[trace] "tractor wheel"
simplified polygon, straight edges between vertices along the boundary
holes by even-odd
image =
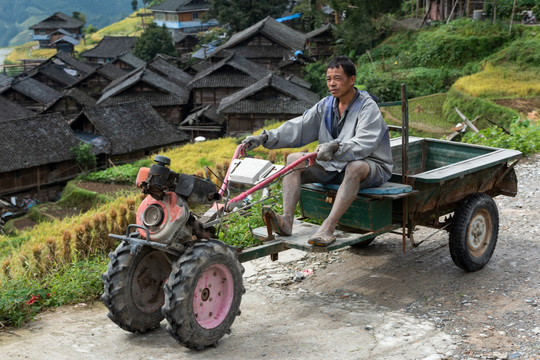
[[[163,307],[163,312],[168,322],[167,330],[176,339],[186,347],[198,350],[202,350],[205,346],[214,345],[228,332],[236,317],[240,312],[239,308],[242,296],[245,292],[242,276],[244,269],[237,259],[237,253],[232,248],[218,240],[208,240],[197,243],[174,263],[169,279],[165,286],[165,303]]]
[[[482,193],[475,193],[466,197],[460,206],[455,212],[453,223],[450,232],[449,248],[451,256],[455,264],[462,269],[468,271],[477,271],[486,265],[489,261],[495,248],[498,236],[499,220],[497,207],[495,202],[489,195]]]
[[[115,251],[109,254],[110,261],[107,270],[102,276],[104,284],[104,292],[101,298],[109,311],[108,316],[112,321],[126,331],[141,333],[157,328],[164,317],[161,311],[164,300],[164,293],[163,286],[171,271],[171,261],[165,253],[146,246],[136,246],[123,241]]]

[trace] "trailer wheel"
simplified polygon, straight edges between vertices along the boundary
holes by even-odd
[[[495,202],[489,195],[482,193],[475,193],[466,197],[460,207],[456,210],[450,234],[449,244],[451,257],[456,265],[462,269],[468,271],[477,271],[486,265],[489,261],[495,248],[498,236],[499,220],[497,207]]]
[[[244,269],[237,259],[237,253],[230,247],[218,240],[207,240],[196,244],[175,262],[168,281],[165,287],[165,303],[162,310],[168,322],[167,330],[177,341],[189,348],[200,350],[207,346],[215,344],[228,332],[236,317],[240,312],[239,308],[242,296],[245,292],[242,276]]]
[[[146,246],[136,246],[123,241],[115,251],[109,254],[110,261],[107,270],[102,276],[104,287],[104,292],[101,298],[108,309],[108,317],[121,328],[127,331],[141,333],[157,328],[164,317],[161,311],[164,300],[164,293],[163,286],[171,271],[171,262],[165,253]]]

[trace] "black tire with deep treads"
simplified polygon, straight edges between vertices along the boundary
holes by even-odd
[[[468,271],[476,271],[484,267],[489,261],[495,248],[498,236],[499,220],[498,212],[496,204],[492,198],[488,195],[483,193],[475,193],[466,197],[455,212],[454,217],[450,231],[449,245],[451,257],[456,265],[462,269]]]
[[[102,276],[104,287],[104,292],[101,298],[103,302],[109,310],[108,317],[121,328],[129,332],[143,333],[159,327],[160,323],[164,317],[161,311],[164,300],[163,284],[169,276],[171,269],[171,261],[165,253],[146,246],[136,246],[123,241],[115,251],[109,254],[110,261],[107,270]],[[141,292],[146,292],[143,297]],[[150,299],[147,303],[145,299]]]
[[[240,312],[239,308],[242,296],[245,292],[242,276],[244,269],[238,260],[236,251],[231,247],[218,240],[205,240],[196,244],[185,252],[173,265],[172,271],[168,281],[165,286],[165,303],[163,307],[163,312],[168,322],[167,330],[178,342],[191,349],[201,350],[210,345],[214,345],[228,332],[236,317]],[[213,328],[206,329],[198,324],[193,305],[197,282],[206,270],[215,265],[224,265],[230,273],[234,282],[232,302],[229,310],[224,319],[218,325]]]

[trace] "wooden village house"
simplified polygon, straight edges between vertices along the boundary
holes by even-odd
[[[191,93],[187,88],[180,86],[169,78],[162,77],[156,72],[147,67],[142,67],[112,82],[104,91],[97,103],[99,105],[109,105],[144,99],[155,108],[160,115],[169,122],[173,124],[178,124],[188,113],[191,105],[190,100]]]
[[[212,62],[216,62],[225,57],[230,52],[240,55],[251,61],[261,65],[272,71],[280,72],[284,75],[294,74],[302,77],[302,74],[291,68],[290,70],[283,69],[283,63],[292,58],[296,58],[304,51],[306,39],[305,35],[281,23],[270,17],[267,17],[252,26],[232,35],[228,41],[214,50],[208,57]]]
[[[177,128],[189,134],[192,141],[198,136],[202,136],[208,139],[215,139],[223,136],[226,134],[225,117],[217,112],[217,106],[213,105],[206,105],[189,114]]]
[[[80,54],[88,63],[95,64],[102,64],[111,62],[126,53],[131,51],[135,45],[136,37],[118,36],[119,37],[111,36],[105,36],[94,48]]]
[[[66,36],[78,41],[82,36],[82,27],[84,26],[84,22],[67,15],[61,12],[56,12],[56,13],[30,27],[30,28],[34,33],[33,37],[34,41],[38,41],[40,48],[47,48],[56,41]]]
[[[46,108],[42,113],[60,113],[64,118],[68,122],[73,119],[86,107],[90,107],[95,105],[96,99],[93,98],[77,88],[73,88],[62,91],[62,96]]]
[[[65,120],[58,114],[49,114],[10,120],[0,121],[0,132],[2,136],[2,142],[0,142],[0,195],[32,191],[35,198],[47,200],[56,198],[59,187],[52,187],[75,177],[80,171],[78,166],[70,149],[79,145],[79,141]]]
[[[149,10],[153,13],[154,21],[158,26],[164,26],[174,34],[176,32],[183,32],[190,33],[203,31],[211,27],[219,25],[215,19],[205,21],[203,19],[210,8],[210,2],[206,0],[166,0],[161,3],[150,7]]]
[[[30,77],[22,77],[16,79],[8,86],[0,90],[0,95],[26,108],[31,111],[36,112],[42,111],[59,98],[61,97],[61,93],[54,89]]]
[[[193,93],[193,101],[194,105],[200,107],[208,105],[213,105],[218,106],[222,99],[254,83],[272,72],[271,71],[236,54],[230,54],[219,62],[200,72],[193,78],[189,85]]]
[[[306,34],[306,45],[309,56],[317,60],[322,60],[327,59],[333,56],[332,48],[335,43],[335,37],[334,33],[336,29],[336,26],[332,24],[325,24],[325,25]]]
[[[75,84],[73,86],[97,100],[101,95],[104,89],[111,84],[111,82],[119,78],[126,76],[126,72],[110,63],[107,63],[94,70],[81,79]]]
[[[148,102],[141,100],[107,106],[97,106],[86,108],[70,123],[71,127],[80,139],[93,144],[100,164],[107,164],[109,160],[116,162],[132,161],[151,154],[162,149],[181,144],[189,140],[189,136],[177,129],[158,114]]]
[[[275,74],[269,74],[255,83],[241,90],[230,95],[222,100],[218,108],[218,112],[226,118],[226,131],[227,135],[233,136],[250,133],[263,127],[265,120],[287,120],[301,115],[308,109],[314,105],[319,99],[318,95],[305,88],[292,83]]]
[[[114,66],[124,71],[125,72],[129,72],[141,67],[147,63],[145,61],[139,58],[134,55],[130,51],[121,55],[115,59],[111,62]]]

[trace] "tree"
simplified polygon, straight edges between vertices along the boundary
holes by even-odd
[[[96,156],[92,152],[92,147],[89,143],[85,143],[75,147],[70,148],[70,152],[75,156],[75,159],[78,165],[87,173],[88,169],[95,168],[97,161]]]
[[[383,36],[388,27],[386,14],[400,10],[402,2],[401,0],[380,0],[376,1],[362,0],[355,1],[352,5],[349,0],[330,0],[329,3],[335,11],[343,16],[343,20],[338,25],[337,34],[339,38],[339,52],[350,56],[351,57],[361,53],[370,48]]]
[[[72,14],[73,18],[81,21],[85,23],[86,23],[86,15],[84,13],[76,11],[72,12]]]
[[[133,11],[137,11],[138,7],[138,0],[132,0],[131,2],[131,6],[133,10]]]
[[[234,32],[242,30],[254,24],[268,16],[277,17],[281,16],[289,3],[289,0],[268,0],[264,1],[256,0],[210,0],[211,5],[210,10],[206,16],[207,19],[215,18],[222,24],[229,24]]]
[[[152,59],[158,54],[163,54],[177,57],[178,55],[177,51],[173,44],[172,36],[164,25],[161,28],[154,23],[151,23],[138,39],[136,41],[134,47],[133,54],[145,61],[148,61]]]

